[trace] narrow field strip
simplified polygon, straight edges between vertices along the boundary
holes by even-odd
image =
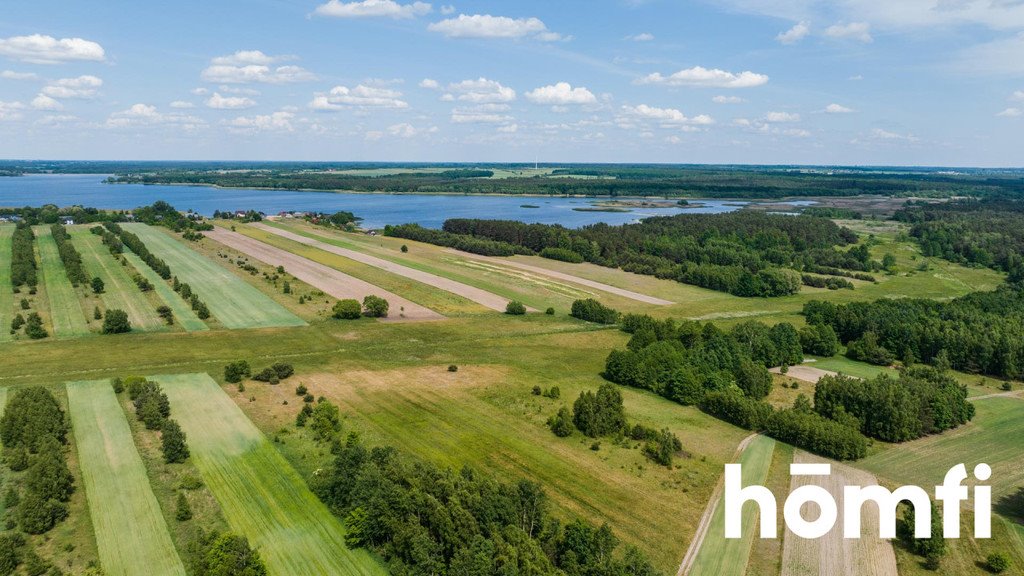
[[[354,575],[382,575],[387,572],[364,550],[350,550],[345,546],[343,525],[313,494],[299,475],[218,385],[206,374],[154,376],[171,400],[172,410],[186,433],[194,462],[219,503],[232,530],[248,538],[267,564],[269,573],[278,576],[337,574]]]
[[[114,309],[122,309],[128,314],[133,330],[146,331],[162,331],[168,328],[157,314],[154,307],[146,298],[126,271],[113,257],[97,236],[83,229],[76,229],[71,232],[72,240],[82,256],[83,264],[90,277],[100,277],[104,283],[104,292],[100,296],[107,310]]]
[[[209,330],[208,326],[198,317],[188,304],[175,292],[171,286],[137,256],[125,247],[123,255],[138,273],[149,281],[154,286],[154,290],[163,302],[171,308],[175,319],[175,323],[190,332]]]
[[[861,539],[845,539],[840,528],[844,524],[843,505],[843,487],[848,485],[855,486],[871,486],[877,484],[877,480],[872,474],[813,455],[798,449],[794,457],[794,463],[831,464],[831,475],[818,477],[796,476],[791,479],[790,493],[799,487],[807,485],[821,486],[830,493],[838,504],[839,516],[834,529],[822,538],[813,540],[799,537],[787,528],[785,533],[782,563],[782,576],[816,576],[822,574],[841,574],[851,576],[897,576],[897,564],[891,541],[878,538],[879,522],[878,506],[864,505],[861,511]],[[814,518],[816,506],[804,505],[803,518]]]
[[[50,314],[55,336],[59,338],[80,336],[91,334],[78,296],[67,276],[49,226],[34,227],[40,256],[40,283],[44,283],[49,302]]]
[[[307,325],[304,321],[243,280],[165,233],[142,224],[128,224],[123,228],[139,236],[151,252],[166,262],[179,280],[189,284],[208,306],[213,316],[224,326],[231,329],[300,326]]]
[[[0,342],[8,341],[12,339],[9,328],[15,313],[13,307],[15,302],[11,282],[12,238],[14,227],[5,225],[0,227]]]
[[[101,562],[104,574],[111,576],[117,575],[184,576],[186,572],[172,541],[158,503],[152,491],[144,465],[134,443],[128,423],[109,380],[72,382],[66,384],[70,415],[78,448],[80,465]]]
[[[496,294],[466,284],[360,252],[344,248],[279,228],[260,223],[253,223],[253,227],[329,252],[417,281],[460,296],[478,303],[493,310],[504,312],[509,300]]]
[[[270,265],[284,267],[288,273],[331,296],[340,299],[352,298],[361,301],[366,295],[376,295],[389,301],[392,319],[398,318],[398,311],[401,310],[401,318],[409,320],[436,320],[444,318],[441,314],[374,285],[309,259],[232,231],[216,227],[214,230],[205,232],[206,236],[231,248]]]
[[[533,273],[591,288],[644,303],[656,305],[671,305],[676,303],[671,301],[624,289],[569,274],[551,270],[517,261],[509,258],[490,258],[452,249],[450,251],[468,259],[494,264],[499,263]]]
[[[725,506],[721,500],[722,495],[718,494],[715,508],[706,532],[697,552],[692,557],[692,565],[685,560],[678,574],[693,576],[708,576],[741,575],[745,573],[751,550],[752,543],[759,529],[757,505],[753,503],[745,504],[742,512],[743,534],[742,539],[725,539],[724,534],[724,520]],[[747,444],[738,461],[743,465],[742,476],[743,486],[755,485],[763,485],[772,461],[772,457],[775,447],[775,441],[765,436],[758,435]]]

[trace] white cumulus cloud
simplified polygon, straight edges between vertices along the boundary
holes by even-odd
[[[425,78],[419,83],[419,87],[426,89],[436,90],[440,89],[440,85],[435,79]]]
[[[719,69],[709,69],[699,66],[681,70],[668,76],[664,76],[660,73],[653,73],[637,81],[641,84],[663,84],[673,86],[684,86],[726,88],[747,88],[760,86],[766,84],[769,80],[769,76],[748,71],[734,73]]]
[[[196,106],[191,102],[179,100],[170,102],[170,108],[181,109],[188,109],[193,108]]]
[[[482,77],[476,79],[470,79],[447,85],[444,100],[451,101],[455,100],[472,103],[483,103],[510,102],[516,100],[517,94],[514,89],[504,86],[500,82]]]
[[[212,96],[205,103],[208,108],[217,109],[244,109],[252,107],[256,105],[255,101],[247,97],[241,96],[223,96],[218,92],[214,92]]]
[[[13,80],[33,80],[38,78],[38,75],[36,73],[26,72],[18,72],[9,70],[5,70],[0,73],[0,78],[4,79]]]
[[[549,105],[589,104],[598,101],[594,94],[584,87],[572,87],[568,82],[558,82],[557,84],[540,87],[524,94],[527,99],[535,103]]]
[[[311,109],[322,111],[337,111],[347,107],[362,108],[380,108],[403,109],[408,107],[408,103],[401,99],[402,93],[393,89],[368,86],[361,84],[351,89],[345,86],[336,86],[327,93],[316,93],[310,104]]]
[[[997,116],[1006,117],[1018,117],[1022,116],[1022,112],[1019,108],[1011,107],[1004,110],[997,114]]]
[[[42,93],[53,98],[72,99],[86,99],[94,97],[97,91],[103,84],[103,80],[95,76],[88,75],[84,75],[76,78],[67,78],[56,80],[43,88]]]
[[[543,21],[535,17],[525,18],[514,18],[484,14],[469,15],[461,14],[459,16],[432,23],[428,26],[428,30],[440,33],[449,38],[484,38],[513,39],[532,38],[543,41],[556,41],[566,39],[560,34],[549,31]]]
[[[801,21],[796,24],[785,32],[780,33],[776,36],[776,40],[785,45],[795,44],[806,37],[810,34],[810,28],[809,23],[805,21]]]
[[[105,52],[101,45],[95,42],[79,38],[70,38],[58,39],[48,35],[34,34],[27,36],[17,36],[0,39],[0,55],[16,60],[40,64],[54,64],[73,61],[103,61],[105,57]]]
[[[636,42],[646,42],[653,41],[656,37],[650,33],[645,32],[627,36],[626,39]]]
[[[0,101],[0,121],[17,120],[22,117],[21,110],[23,110],[25,106],[20,102],[13,101],[13,102]]]
[[[32,108],[39,110],[58,111],[63,109],[63,105],[58,101],[45,94],[38,94],[31,102]]]
[[[855,111],[853,109],[836,103],[832,103],[825,107],[824,112],[830,114],[845,114],[852,113]]]
[[[714,119],[707,115],[700,115],[693,117],[687,117],[684,113],[677,109],[671,108],[662,108],[642,104],[635,106],[623,106],[622,110],[628,115],[640,119],[656,121],[664,125],[709,125],[714,124]]]
[[[849,23],[838,23],[828,27],[825,31],[825,35],[832,38],[841,39],[850,39],[866,43],[873,42],[873,38],[870,33],[870,25],[865,22],[853,22]]]
[[[401,4],[393,0],[365,0],[353,2],[343,2],[339,0],[331,0],[326,3],[317,7],[314,13],[324,16],[343,18],[388,17],[398,19],[406,19],[427,14],[432,10],[431,4],[418,1],[407,4]]]
[[[795,113],[781,112],[776,112],[768,112],[765,116],[765,121],[771,123],[783,123],[800,122],[800,115]]]
[[[282,61],[295,59],[291,56],[270,56],[258,50],[242,50],[229,55],[212,58],[210,65],[200,74],[203,80],[214,83],[229,84],[256,83],[281,84],[311,81],[316,78],[313,73],[297,65],[272,66]]]
[[[291,122],[295,117],[294,113],[287,111],[280,111],[267,115],[258,115],[250,117],[238,117],[226,123],[229,127],[238,131],[249,132],[280,131],[292,132],[294,128]]]
[[[738,104],[744,102],[742,98],[735,96],[716,95],[712,99],[712,101],[717,104]]]

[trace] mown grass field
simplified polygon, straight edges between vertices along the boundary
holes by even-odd
[[[0,342],[10,341],[12,337],[10,333],[10,324],[15,314],[14,309],[15,302],[11,282],[12,238],[14,226],[4,225],[0,227]]]
[[[236,231],[252,238],[327,266],[401,296],[446,316],[456,316],[491,312],[482,306],[452,293],[443,291],[410,279],[313,247],[249,226],[236,226]]]
[[[45,284],[53,330],[52,337],[67,338],[91,334],[80,299],[67,276],[49,227],[38,226],[34,228],[40,259],[39,282]]]
[[[186,374],[153,377],[164,389],[171,401],[173,412],[188,436],[192,458],[218,501],[231,528],[248,539],[259,552],[273,575],[367,574],[385,574],[383,568],[364,550],[349,551],[345,546],[343,525],[311,492],[303,480],[237,406],[207,374]]]
[[[749,560],[754,539],[759,537],[759,516],[758,507],[753,502],[743,506],[743,537],[739,539],[725,539],[725,508],[723,495],[716,508],[706,537],[688,574],[692,576],[710,576],[739,575],[744,574]],[[776,442],[765,436],[757,436],[747,447],[737,461],[743,465],[742,474],[743,486],[756,485],[764,485],[773,459]]]
[[[98,236],[94,235],[84,228],[72,228],[70,232],[73,243],[81,255],[84,267],[90,278],[99,277],[104,281],[104,291],[100,296],[106,310],[121,309],[127,313],[133,330],[144,331],[157,331],[166,330],[167,326],[155,311],[155,303],[143,294],[121,264],[117,262]]]
[[[105,575],[127,575],[144,573],[159,576],[177,576],[187,574],[170,537],[158,503],[151,490],[146,470],[136,449],[126,417],[114,393],[109,380],[67,382],[68,403],[82,469],[82,481],[86,492],[100,558]]]
[[[298,326],[305,325],[304,321],[266,296],[260,291],[162,231],[142,224],[125,225],[126,230],[138,235],[146,245],[149,250],[165,261],[180,280],[190,284],[193,290],[208,306],[215,319],[229,329]]]
[[[175,324],[190,332],[208,330],[209,328],[195,313],[188,304],[174,291],[172,287],[136,255],[126,248],[122,255],[132,266],[138,274],[147,279],[154,287],[154,291],[164,303],[172,309]]]

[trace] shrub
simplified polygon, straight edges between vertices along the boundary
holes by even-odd
[[[548,315],[554,315],[555,313],[555,309],[552,307],[550,307],[545,310],[545,314]]]
[[[179,492],[178,494],[176,506],[176,520],[181,521],[186,521],[192,519],[192,510],[184,492]]]
[[[997,574],[1005,572],[1009,567],[1009,561],[1005,554],[997,552],[989,555],[986,562],[986,568],[991,572]]]
[[[451,365],[449,365],[447,369],[448,371],[453,373],[458,371],[458,366],[453,364]]]
[[[91,282],[91,287],[94,293],[99,294],[103,293],[105,289],[105,285],[103,280],[98,277],[94,277]]]
[[[252,375],[252,379],[259,381],[266,382],[270,384],[275,385],[279,383],[279,377],[277,372],[272,367],[268,367]]]
[[[302,384],[300,384],[300,385],[296,387],[295,392],[297,396],[303,396],[307,394],[308,390],[306,386]]]
[[[645,444],[643,451],[644,455],[653,461],[664,466],[671,466],[674,455],[682,450],[682,446],[681,442],[677,436],[665,427],[661,432],[655,433],[652,439]]]
[[[542,394],[542,389],[540,386],[536,385],[532,387],[532,395],[537,396],[543,395]]]
[[[367,295],[363,301],[363,312],[366,316],[376,318],[383,318],[388,316],[389,308],[389,304],[386,299],[372,295]]]
[[[615,324],[619,318],[619,313],[613,309],[605,306],[596,300],[592,299],[575,300],[571,309],[571,315],[576,318],[587,321],[603,324]]]
[[[505,313],[511,315],[522,315],[526,314],[526,308],[524,304],[518,301],[513,300],[509,302],[506,307]]]
[[[548,419],[548,424],[554,434],[559,437],[567,437],[572,434],[574,427],[572,420],[572,416],[568,408],[563,406],[559,410],[556,415]]]
[[[345,299],[337,302],[332,309],[334,318],[339,319],[357,319],[361,317],[362,313],[362,308],[359,302],[353,299]]]
[[[409,250],[407,245],[403,244],[400,249],[402,253],[407,253]]]
[[[105,314],[102,329],[102,334],[113,334],[126,333],[131,331],[130,321],[126,312],[119,309],[111,309]]]
[[[225,381],[229,383],[238,383],[251,375],[251,369],[247,361],[241,360],[227,364],[224,369],[224,373]]]
[[[165,323],[168,325],[173,325],[174,321],[173,311],[169,306],[165,305],[160,305],[156,310],[159,316],[164,319]]]
[[[168,419],[164,421],[161,430],[161,446],[164,458],[166,463],[180,463],[185,461],[189,456],[189,450],[186,441],[186,436],[178,423],[172,419]]]
[[[277,362],[272,365],[271,367],[276,373],[279,379],[283,380],[286,379],[294,374],[294,369],[292,365],[287,363]]]

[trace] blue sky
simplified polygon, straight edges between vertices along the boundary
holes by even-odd
[[[725,0],[721,1],[609,0],[416,2],[407,0],[263,0],[165,3],[126,1],[87,2],[7,0],[0,26],[0,158],[171,159],[764,163],[1024,166],[1024,0]]]

